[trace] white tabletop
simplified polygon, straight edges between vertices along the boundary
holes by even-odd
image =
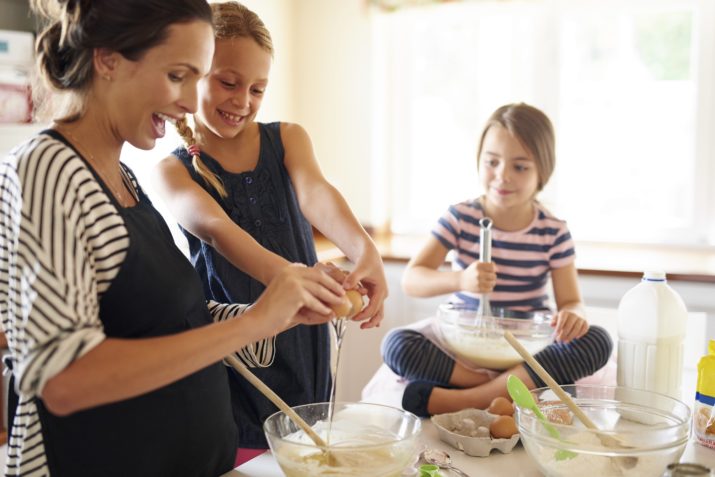
[[[423,419],[420,439],[423,445],[427,447],[440,449],[448,452],[452,457],[454,465],[473,477],[480,475],[508,475],[514,477],[538,477],[542,476],[534,463],[519,443],[510,454],[503,454],[495,449],[488,458],[472,457],[440,441],[436,429],[429,419]],[[267,452],[229,472],[223,477],[282,477],[283,474],[272,455]],[[691,440],[688,444],[680,462],[699,463],[715,470],[715,451],[704,447]],[[443,475],[452,475],[444,471]]]

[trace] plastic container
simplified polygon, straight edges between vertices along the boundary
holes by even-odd
[[[696,440],[703,445],[715,449],[715,340],[710,340],[708,347],[708,354],[700,359],[698,366],[698,375],[697,386],[693,411],[693,433]]]
[[[619,386],[641,389],[663,393],[679,399],[681,395],[683,360],[683,343],[686,331],[687,310],[681,298],[667,283],[665,272],[645,272],[642,281],[623,296],[618,307],[618,362],[617,381]]]

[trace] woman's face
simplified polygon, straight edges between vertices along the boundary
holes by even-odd
[[[213,29],[207,22],[197,20],[191,22],[171,25],[165,42],[146,51],[138,61],[132,61],[120,56],[110,81],[108,106],[114,135],[140,149],[152,149],[157,139],[164,136],[167,121],[173,121],[197,110],[197,82],[208,72],[214,47]],[[99,77],[97,81],[105,81]]]
[[[260,107],[268,82],[271,64],[271,54],[260,46],[255,40],[249,37],[241,37],[232,39],[216,40],[216,47],[209,75],[199,82],[199,104],[197,116],[200,122],[216,135],[223,138],[232,138],[245,129],[254,119]]]
[[[485,136],[479,161],[479,173],[481,182],[486,194],[486,199],[493,207],[504,208],[517,207],[530,204],[538,190],[538,174],[533,154],[521,144],[517,137],[500,125],[495,125],[490,127]]]

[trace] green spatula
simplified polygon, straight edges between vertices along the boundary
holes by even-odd
[[[507,379],[507,391],[515,404],[523,409],[528,409],[532,411],[543,425],[549,434],[554,438],[565,444],[556,428],[550,424],[538,407],[532,394],[523,382],[516,375],[509,375]],[[560,449],[555,452],[555,459],[559,461],[575,458],[577,454],[568,450]]]

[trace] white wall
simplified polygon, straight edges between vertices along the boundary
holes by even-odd
[[[263,21],[270,32],[274,46],[274,59],[269,80],[269,86],[258,117],[259,121],[269,122],[278,120],[285,121],[294,121],[295,113],[295,99],[296,91],[294,77],[295,42],[294,38],[296,22],[294,20],[294,9],[297,2],[290,0],[239,0],[247,7],[256,13]]]
[[[305,127],[311,137],[317,158],[326,177],[341,191],[360,221],[370,224],[371,197],[370,188],[372,143],[371,138],[370,109],[372,94],[370,89],[371,35],[367,2],[360,0],[244,0],[244,4],[260,16],[272,34],[275,48],[275,57],[268,90],[259,117],[261,121],[286,121],[298,123]]]
[[[367,2],[363,0],[294,0],[294,38],[293,79],[295,90],[295,120],[306,128],[312,138],[318,160],[327,178],[341,191],[360,221],[370,223],[371,132],[370,115],[371,100],[370,37]]]

